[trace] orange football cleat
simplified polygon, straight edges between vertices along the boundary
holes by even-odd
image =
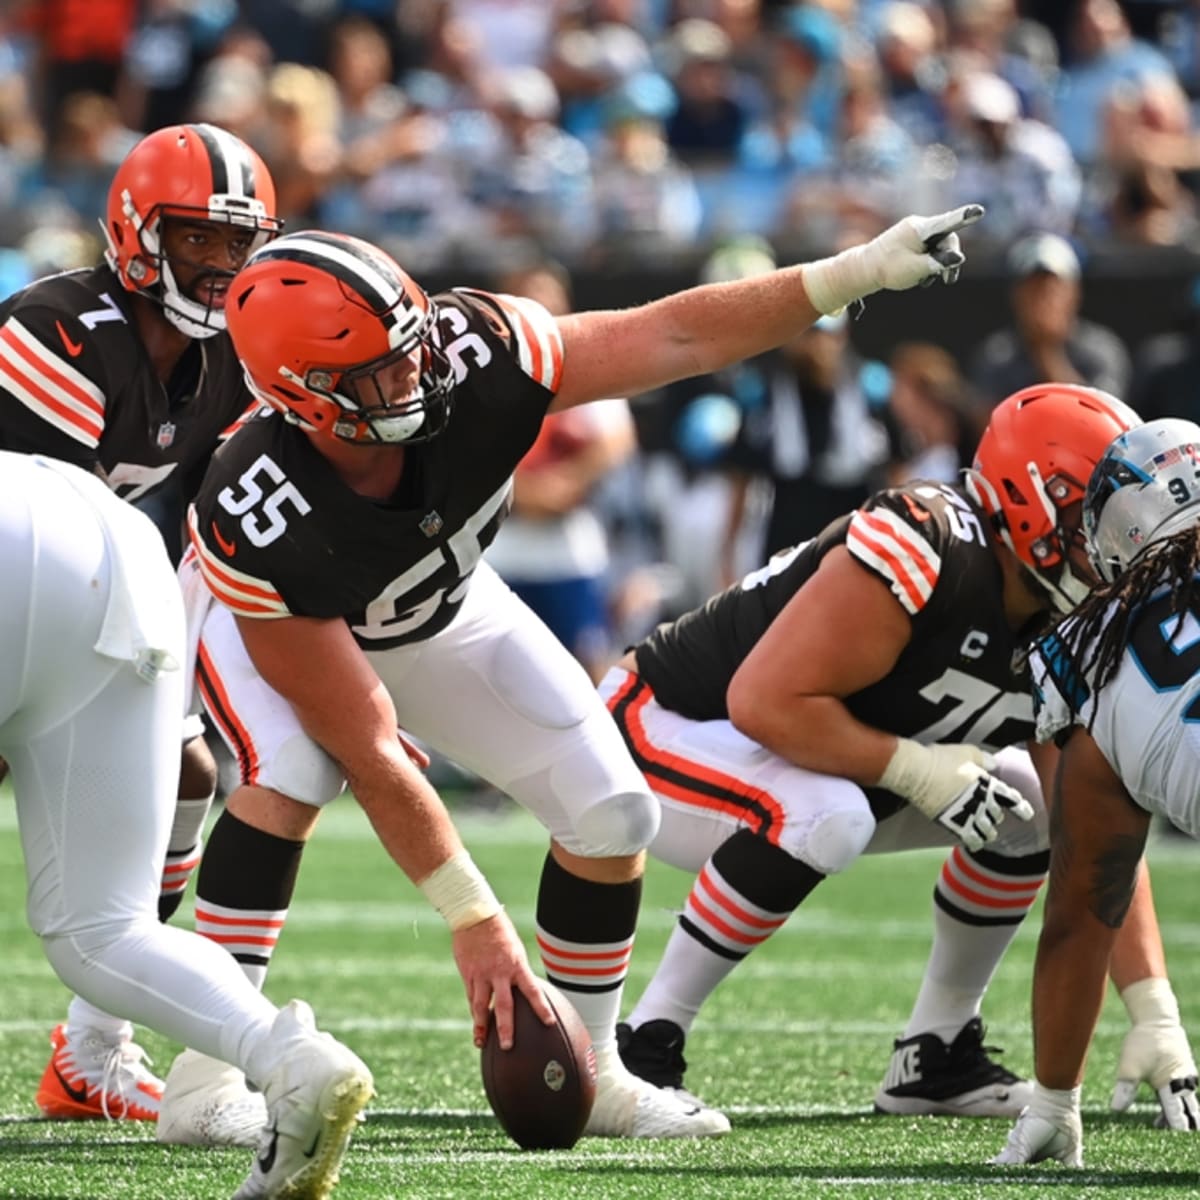
[[[150,1061],[142,1048],[128,1039],[112,1041],[95,1031],[88,1031],[79,1037],[68,1040],[65,1026],[60,1024],[51,1033],[52,1055],[41,1080],[36,1096],[37,1107],[49,1118],[59,1120],[100,1119],[157,1121],[164,1084],[143,1065]]]

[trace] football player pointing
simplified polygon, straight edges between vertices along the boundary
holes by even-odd
[[[696,288],[632,309],[553,316],[534,301],[464,289],[430,297],[388,255],[357,239],[318,233],[289,235],[258,250],[228,293],[228,325],[252,388],[271,408],[241,428],[217,454],[188,519],[202,584],[217,601],[205,620],[197,664],[199,693],[241,764],[243,778],[212,833],[198,881],[197,925],[223,940],[257,981],[262,979],[288,906],[304,841],[345,778],[393,858],[448,920],[479,1043],[494,1001],[502,1042],[511,1037],[513,986],[544,1008],[516,933],[397,734],[397,725],[502,789],[539,817],[551,836],[537,901],[537,936],[546,975],[573,1001],[595,1041],[600,1081],[588,1133],[638,1137],[695,1136],[727,1131],[725,1117],[637,1080],[620,1063],[614,1031],[636,926],[645,849],[657,831],[660,809],[582,668],[480,559],[509,507],[514,467],[533,443],[547,411],[645,390],[764,352],[818,319],[882,288],[906,289],[936,278],[952,280],[964,260],[956,233],[983,215],[973,206],[935,217],[908,217],[866,245],[756,279]],[[185,1125],[192,1100],[168,1087],[164,1105]]]
[[[252,250],[279,231],[273,183],[261,158],[241,140],[214,126],[195,124],[167,127],[139,140],[119,166],[110,185],[105,219],[106,263],[94,268],[64,272],[37,281],[0,303],[0,449],[46,455],[100,475],[118,495],[153,514],[167,544],[178,559],[183,508],[221,435],[251,403],[225,330],[224,307],[230,281]],[[36,1095],[44,1114],[61,1119],[104,1116],[156,1120],[161,1084],[150,1072],[127,1024],[75,999],[66,1023],[52,1032],[53,1053]],[[215,790],[216,767],[194,724],[181,730],[185,746],[180,791],[162,882],[160,913],[165,920],[177,907],[199,859],[200,833]]]
[[[920,992],[875,1101],[878,1111],[900,1114],[1017,1115],[1032,1087],[989,1057],[979,1012],[985,987],[1043,883],[1049,831],[1038,780],[1052,770],[1053,747],[1038,747],[1037,772],[1022,745],[1034,732],[1025,652],[1053,605],[1065,611],[1085,588],[1086,561],[1075,537],[1086,479],[1111,440],[1138,418],[1113,398],[1078,386],[1042,385],[1017,393],[994,409],[965,487],[917,482],[879,493],[857,511],[638,644],[600,687],[631,750],[662,803],[663,821],[649,853],[699,874],[660,965],[619,1036],[626,1065],[662,1086],[683,1087],[685,1037],[708,994],[828,876],[846,870],[860,854],[953,844],[934,891],[934,944]],[[1137,918],[1114,948],[1112,973],[1120,986],[1152,986],[1170,995],[1149,893],[1142,884]],[[1158,1059],[1131,1069],[1131,1080],[1168,1065]],[[1138,1011],[1130,1047],[1146,1034]],[[1187,1046],[1175,1012],[1173,1036]]]
[[[1200,683],[1196,630],[1200,604],[1200,426],[1180,419],[1162,419],[1145,424],[1119,436],[1094,470],[1084,499],[1083,520],[1091,560],[1104,583],[1066,622],[1039,640],[1032,662],[1038,735],[1063,747],[1055,787],[1050,879],[1034,972],[1033,1011],[1037,1080],[1030,1103],[994,1162],[1011,1165],[1051,1159],[1082,1166],[1081,1086],[1087,1052],[1104,999],[1106,965],[1133,913],[1130,902],[1153,814],[1200,838],[1200,806],[1196,784],[1200,750],[1194,731]],[[1144,1031],[1137,1046],[1126,1043],[1122,1072],[1132,1081],[1114,1097],[1114,1107],[1127,1107],[1141,1078],[1157,1090],[1165,1124],[1174,1130],[1200,1130],[1196,1063],[1179,1028],[1179,1007],[1161,971],[1122,990],[1125,1006]]]

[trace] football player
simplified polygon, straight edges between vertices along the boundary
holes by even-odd
[[[995,1161],[1007,1165],[1053,1159],[1082,1166],[1081,1088],[1086,1056],[1105,995],[1106,965],[1125,928],[1153,814],[1200,838],[1200,801],[1196,786],[1200,750],[1194,732],[1200,683],[1197,623],[1200,613],[1200,425],[1170,418],[1151,421],[1118,437],[1092,473],[1082,510],[1090,562],[1104,582],[1067,621],[1038,641],[1032,659],[1037,736],[1061,746],[1061,766],[1055,780],[1049,884],[1034,971],[1033,1008],[1036,1077],[1031,1100]],[[1113,1108],[1127,1107],[1141,1078],[1157,1091],[1164,1124],[1174,1130],[1200,1129],[1196,1063],[1179,1029],[1178,1004],[1162,977],[1150,977],[1123,990],[1121,998],[1145,1031],[1136,1052],[1141,1064],[1113,1101]]]
[[[136,505],[159,505],[167,515],[159,530],[178,558],[184,497],[190,495],[222,434],[252,404],[225,329],[224,305],[230,281],[252,250],[279,231],[273,183],[261,158],[237,137],[210,125],[166,127],[142,139],[120,164],[111,182],[105,219],[106,261],[95,268],[65,272],[34,282],[0,304],[0,449],[43,454],[96,473],[120,496]],[[115,1115],[156,1121],[162,1084],[148,1069],[128,1025],[75,998],[66,1021],[51,1033],[52,1053],[35,1098],[47,1117],[67,1119]],[[215,790],[216,768],[196,720],[183,729],[184,759],[178,804],[162,878],[160,913],[165,921],[177,907],[199,859],[200,834]],[[111,1084],[131,1101],[120,1105]]]
[[[91,1003],[234,1063],[262,1088],[271,1122],[237,1200],[284,1195],[301,1199],[327,1196],[357,1117],[372,1093],[371,1072],[350,1050],[315,1029],[311,1009],[299,1000],[279,1010],[257,991],[224,952],[203,936],[160,924],[156,911],[161,865],[170,833],[179,765],[179,724],[184,692],[185,620],[178,582],[156,529],[148,518],[117,498],[94,475],[51,459],[0,451],[0,749],[10,766],[28,881],[27,917],[58,977]],[[121,1106],[145,1103],[141,1082],[116,1072],[102,1099],[119,1117]]]
[[[643,1077],[683,1091],[685,1038],[705,999],[829,875],[845,871],[861,854],[951,844],[934,891],[934,943],[920,992],[875,1099],[876,1111],[898,1114],[1016,1115],[1029,1100],[1031,1086],[990,1057],[980,1016],[982,997],[998,962],[1039,892],[1048,863],[1048,827],[1039,782],[1049,779],[1054,747],[1021,748],[1034,731],[1026,655],[1031,636],[1087,592],[1090,576],[1078,545],[1079,508],[1088,476],[1113,437],[1136,424],[1136,415],[1113,397],[1082,387],[1046,384],[1014,394],[994,410],[964,485],[915,482],[885,491],[694,611],[652,633],[610,671],[600,688],[628,745],[662,804],[663,820],[649,853],[698,875],[657,971],[619,1033],[624,1062]],[[1114,949],[1112,971],[1120,988],[1152,985],[1170,995],[1147,883],[1137,901],[1141,929],[1130,928]],[[1129,1046],[1146,1036],[1142,1014],[1131,1009],[1136,1024]],[[1173,1038],[1187,1045],[1171,1008]]]
[[[509,794],[539,817],[552,837],[537,901],[537,936],[546,975],[573,1001],[595,1042],[600,1083],[588,1130],[592,1135],[658,1137],[720,1134],[730,1128],[724,1116],[650,1086],[621,1066],[614,1035],[640,900],[644,851],[658,829],[659,809],[582,668],[480,558],[509,508],[513,469],[535,441],[545,413],[616,395],[630,395],[767,350],[819,318],[881,288],[901,289],[956,275],[964,259],[956,233],[983,214],[973,205],[938,217],[908,217],[861,247],[764,277],[698,287],[634,309],[553,316],[534,301],[463,288],[431,297],[387,255],[361,240],[317,232],[287,236],[258,250],[230,290],[229,329],[253,390],[273,411],[245,424],[216,455],[188,519],[195,562],[183,562],[184,588],[204,587],[216,599],[203,626],[197,665],[198,691],[241,765],[242,778],[211,835],[198,880],[197,927],[220,939],[260,981],[285,918],[303,846],[324,806],[348,783],[393,858],[447,918],[479,1045],[493,999],[501,1038],[511,1038],[511,987],[543,1005],[516,934],[460,842],[446,811],[397,738],[397,725]],[[162,1118],[184,1129],[195,1095],[168,1082]]]

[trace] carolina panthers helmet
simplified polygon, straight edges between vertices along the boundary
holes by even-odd
[[[1115,437],[1141,424],[1137,413],[1109,393],[1078,385],[1047,383],[1024,389],[1004,399],[993,411],[965,480],[969,492],[991,518],[997,534],[1031,572],[1058,611],[1068,612],[1088,594],[1093,581],[1074,574],[1068,552],[1080,533],[1078,511],[1092,471]]]
[[[139,141],[120,164],[109,188],[105,223],[106,259],[127,291],[138,293],[161,305],[168,320],[189,338],[204,339],[227,328],[222,310],[195,301],[182,294],[162,247],[162,219],[172,217],[233,225],[254,231],[254,248],[279,232],[283,225],[276,213],[276,190],[265,163],[251,147],[229,132],[208,124],[184,124],[159,129]]]
[[[310,231],[283,236],[258,249],[235,278],[226,308],[229,330],[252,393],[303,429],[346,442],[366,444],[428,441],[444,430],[450,414],[455,374],[437,339],[437,309],[428,295],[390,256],[368,242],[350,236]],[[415,386],[399,398],[382,373],[407,358],[416,365]]]
[[[1083,526],[1091,561],[1099,577],[1110,583],[1150,546],[1200,521],[1200,425],[1173,417],[1147,422],[1116,438],[1094,469],[1084,497]]]

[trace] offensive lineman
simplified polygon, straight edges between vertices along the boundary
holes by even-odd
[[[1062,625],[1038,641],[1032,660],[1038,737],[1061,746],[1061,768],[1056,778],[1050,879],[1034,971],[1033,1002],[1036,1079],[1030,1104],[1011,1131],[997,1164],[1031,1163],[1050,1158],[1082,1166],[1081,1090],[1086,1056],[1104,998],[1105,964],[1125,922],[1153,814],[1200,838],[1200,751],[1195,722],[1200,684],[1197,626],[1200,615],[1200,425],[1169,417],[1147,423],[1118,437],[1093,471],[1084,500],[1083,523],[1092,565],[1105,583]],[[1157,1090],[1166,1124],[1172,1129],[1200,1129],[1196,1067],[1189,1054],[1158,1062],[1146,1081]],[[1143,981],[1125,1001],[1153,1016],[1179,1015],[1175,998],[1158,978]]]
[[[459,844],[446,811],[397,740],[396,723],[533,810],[552,835],[537,905],[538,938],[546,973],[577,1007],[595,1042],[600,1083],[588,1130],[593,1135],[652,1137],[716,1135],[729,1129],[725,1116],[646,1084],[624,1070],[616,1049],[615,1026],[638,913],[645,848],[658,828],[659,810],[582,668],[480,558],[509,507],[513,468],[533,443],[546,412],[612,396],[634,394],[765,351],[818,318],[880,288],[905,289],[934,278],[954,279],[963,260],[956,232],[983,215],[971,206],[933,218],[908,217],[872,241],[834,257],[753,279],[694,288],[635,309],[552,317],[534,301],[462,289],[431,298],[386,255],[360,240],[318,233],[287,236],[258,251],[230,292],[229,328],[254,390],[276,411],[241,428],[216,456],[188,520],[199,569],[216,600],[203,628],[196,675],[205,704],[242,765],[242,780],[210,838],[198,880],[197,923],[218,919],[229,949],[261,980],[284,919],[305,839],[345,776],[391,855],[448,918],[479,1044],[493,996],[502,1038],[511,1026],[511,986],[530,994],[535,982],[491,891]]]
[[[859,855],[956,843],[934,889],[935,940],[923,984],[875,1101],[878,1112],[1016,1116],[1029,1099],[1031,1086],[988,1057],[979,1010],[989,980],[1043,883],[1049,835],[1038,777],[1046,780],[1052,748],[1038,748],[1037,769],[1019,745],[1032,735],[1032,707],[1024,652],[1053,604],[1064,610],[1086,589],[1071,568],[1071,547],[1086,479],[1112,438],[1138,420],[1112,396],[1069,385],[1042,385],[1014,394],[994,410],[965,486],[916,482],[877,494],[863,506],[689,614],[655,631],[611,670],[600,687],[628,745],[663,805],[663,822],[649,853],[699,875],[659,967],[619,1035],[625,1065],[662,1086],[683,1088],[685,1038],[704,1000],[731,970],[779,927],[825,876],[845,870]],[[1113,976],[1123,989],[1150,978],[1170,996],[1147,884],[1139,893],[1140,930],[1130,926],[1114,957]],[[1141,1080],[1143,1068],[1123,1059],[1121,1076]],[[1174,1040],[1191,1056],[1175,1009]],[[1131,1056],[1146,1037],[1141,1029],[1128,1040]],[[1007,809],[1030,822],[1000,821]]]
[[[279,231],[274,187],[263,160],[240,139],[214,126],[194,124],[162,128],[139,141],[119,166],[110,185],[105,224],[106,262],[94,268],[65,272],[32,283],[0,304],[0,449],[44,455],[97,473],[116,494],[138,506],[162,502],[169,517],[159,528],[177,561],[184,499],[192,494],[221,435],[252,403],[225,331],[224,304],[230,280],[252,250]],[[59,1119],[106,1117],[157,1120],[163,1083],[149,1071],[129,1026],[75,997],[65,1022],[50,1035],[53,1049],[35,1098],[43,1114]],[[215,791],[216,767],[194,721],[181,730],[185,745],[179,797],[163,872],[159,911],[164,921],[174,912],[199,861],[200,834]],[[256,1128],[234,1131],[234,1140],[253,1143]]]

